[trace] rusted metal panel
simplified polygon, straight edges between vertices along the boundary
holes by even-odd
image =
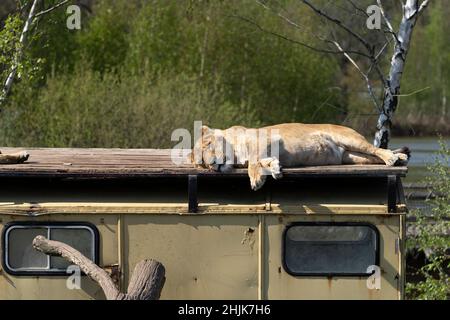
[[[266,216],[265,245],[269,248],[265,262],[265,294],[268,299],[399,299],[399,258],[395,251],[395,243],[400,231],[399,216],[388,217],[374,216],[357,216],[351,215],[323,216],[300,216],[296,217],[290,216],[279,217],[271,216]],[[298,221],[357,222],[372,223],[380,232],[380,248],[381,290],[368,289],[366,282],[368,277],[328,277],[324,276],[306,277],[298,277],[290,275],[284,270],[282,262],[282,247],[280,240],[287,225]]]
[[[395,214],[388,211],[386,178],[352,178],[347,169],[337,168],[323,168],[324,174],[313,168],[293,169],[297,176],[268,183],[265,189],[255,192],[249,189],[248,178],[214,179],[199,176],[197,194],[198,206],[196,212],[189,212],[188,189],[185,178],[145,182],[90,181],[54,180],[50,181],[27,179],[10,183],[0,195],[0,227],[11,221],[85,221],[95,224],[101,233],[101,265],[114,271],[122,289],[126,288],[131,271],[140,259],[153,258],[162,262],[166,268],[167,280],[162,295],[163,299],[356,299],[394,299],[402,297],[404,282],[404,215],[407,208],[399,195]],[[368,290],[365,277],[344,278],[294,277],[285,272],[281,263],[282,234],[287,225],[295,221],[327,221],[368,222],[376,226],[381,234],[381,259],[382,277],[381,290]],[[85,277],[82,283],[83,290],[67,290],[65,277],[14,277],[2,271],[0,275],[0,299],[102,299],[103,295],[98,287]],[[67,150],[67,157],[80,160],[79,166],[83,167],[88,161],[91,165],[100,154],[110,154],[114,156],[105,160],[110,165],[118,159],[139,162],[136,170],[144,170],[139,161],[145,162],[147,155],[134,150],[106,150],[85,149],[81,150]],[[160,160],[167,156],[160,151],[149,151],[150,155]],[[48,149],[39,149],[35,153],[45,155]],[[68,160],[62,154],[53,161]],[[129,174],[122,168],[114,168],[123,174]],[[54,168],[49,155],[45,160]],[[379,169],[369,168],[373,175]],[[328,178],[332,171],[336,178]],[[340,175],[347,179],[335,179]]]
[[[66,285],[67,277],[42,276],[38,277],[14,276],[8,274],[0,267],[0,300],[7,299],[72,299],[76,300],[81,299],[104,299],[104,294],[95,282],[91,281],[88,277],[83,276],[81,282],[81,290],[69,290]],[[0,217],[0,228],[3,229],[4,225],[10,222],[19,221],[58,221],[67,222],[71,221],[80,222],[89,222],[95,225],[98,229],[101,236],[100,247],[100,266],[105,266],[105,269],[111,269],[118,261],[117,222],[117,217],[113,216],[89,216],[91,215],[73,216],[60,215],[56,216],[43,218],[34,218],[7,216]],[[0,254],[2,249],[0,246]]]
[[[161,299],[258,299],[258,217],[219,215],[221,216],[197,215],[195,216],[124,216],[125,230],[124,240],[125,260],[125,276],[127,282],[131,272],[138,261],[150,257],[163,263],[166,269],[166,280]]]
[[[8,222],[18,220],[88,221],[96,225],[101,235],[101,265],[123,273],[117,276],[122,288],[126,287],[132,270],[138,261],[147,258],[155,258],[166,266],[167,281],[162,294],[162,299],[396,299],[402,297],[404,279],[403,250],[396,250],[396,241],[400,236],[403,246],[402,215],[285,215],[266,213],[257,215],[211,214],[177,215],[58,215],[32,218],[5,216],[1,218],[1,227]],[[381,234],[380,263],[382,273],[381,290],[371,290],[367,288],[366,277],[296,277],[287,273],[282,267],[282,234],[288,224],[300,221],[364,222],[374,224]],[[47,276],[37,277],[15,277],[2,272],[0,276],[0,299],[100,299],[104,298],[98,287],[85,277],[82,283],[82,290],[67,290],[64,278]]]

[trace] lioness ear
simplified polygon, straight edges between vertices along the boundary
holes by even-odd
[[[202,134],[205,135],[209,133],[210,133],[211,129],[207,126],[206,125],[202,125]]]

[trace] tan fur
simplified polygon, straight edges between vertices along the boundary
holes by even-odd
[[[23,152],[19,152],[10,154],[1,154],[1,151],[0,154],[0,164],[16,164],[25,162],[29,158],[29,154],[25,151],[21,151]]]
[[[203,126],[201,141],[197,141],[193,151],[197,150],[198,158],[194,160],[194,154],[191,159],[200,166],[213,170],[226,172],[235,167],[247,167],[252,189],[256,190],[262,187],[267,175],[272,175],[275,179],[282,178],[281,167],[333,165],[350,164],[384,164],[391,166],[398,164],[407,164],[408,155],[376,147],[371,144],[361,135],[351,128],[337,125],[325,124],[314,124],[286,123],[257,129],[251,129],[243,127],[233,127],[223,130],[213,129]],[[270,155],[271,146],[269,137],[278,135],[276,139],[279,143],[279,157],[264,157],[264,150]],[[234,160],[230,163],[225,162],[231,158],[225,152],[221,140],[230,146]],[[267,136],[267,141],[260,140]],[[263,148],[257,148],[260,144]]]

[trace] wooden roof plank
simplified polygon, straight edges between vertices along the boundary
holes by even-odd
[[[246,169],[238,169],[231,173],[225,174],[195,168],[190,164],[177,165],[172,161],[170,149],[105,149],[55,148],[0,148],[3,153],[8,153],[26,150],[31,154],[28,161],[22,164],[8,165],[0,165],[0,177],[85,177],[89,178],[124,177],[146,177],[199,175],[204,176],[241,176],[246,175]],[[338,166],[323,166],[288,168],[283,169],[284,175],[288,177],[313,176],[385,176],[392,175],[405,176],[407,171],[407,167],[389,167],[382,165],[342,165]],[[177,156],[175,160],[184,160],[184,157]]]

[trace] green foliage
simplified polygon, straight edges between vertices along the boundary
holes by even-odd
[[[88,62],[91,69],[102,74],[116,73],[117,81],[119,76],[147,74],[153,81],[180,73],[196,80],[197,86],[209,91],[219,86],[224,99],[235,110],[252,114],[253,125],[292,121],[309,122],[337,122],[352,126],[370,136],[373,132],[377,116],[366,91],[365,84],[356,70],[342,57],[321,54],[278,38],[261,30],[237,17],[245,17],[255,21],[264,28],[294,39],[314,44],[314,39],[309,38],[300,30],[291,26],[268,10],[264,9],[253,0],[166,0],[95,0],[92,13],[82,9],[82,31],[66,29],[66,5],[42,17],[33,29],[31,41],[19,66],[21,80],[36,89],[35,95],[46,85],[46,78],[51,76],[74,75],[77,68]],[[432,133],[449,129],[450,55],[450,43],[447,33],[450,23],[446,18],[450,13],[449,7],[437,1],[425,11],[415,30],[402,84],[402,93],[409,93],[427,87],[431,89],[403,98],[394,121],[394,129],[400,128],[405,132],[413,128],[417,131]],[[0,33],[1,48],[0,74],[3,80],[14,56],[24,17],[12,13]],[[296,21],[317,32],[320,24],[315,14],[294,0],[279,1]],[[330,6],[327,10],[334,14],[348,14],[341,17],[353,28],[370,39],[380,33],[368,31],[361,19],[350,19],[351,12],[335,10]],[[386,8],[398,16],[398,6],[386,4]],[[55,4],[59,0],[46,0],[45,7]],[[345,5],[346,1],[338,1],[336,7]],[[388,68],[388,55],[383,67]],[[324,6],[328,1],[320,1]]]
[[[15,81],[25,80],[31,87],[43,79],[42,67],[45,61],[42,55],[37,55],[33,54],[27,44],[28,42],[23,45],[20,40],[25,22],[24,18],[18,13],[11,13],[6,19],[3,27],[0,31],[0,82],[3,84],[14,67],[16,68],[16,76]],[[38,42],[40,38],[40,34],[31,32],[27,36],[29,42]]]
[[[15,14],[11,14],[6,20],[3,29],[0,30],[0,73],[1,79],[6,79],[12,65],[13,65],[15,56],[17,51],[21,49],[21,46],[19,40],[21,32],[23,25],[23,23],[19,15]]]
[[[77,34],[78,59],[91,61],[93,70],[102,72],[109,71],[120,65],[124,60],[127,53],[129,44],[126,39],[131,21],[134,20],[135,16],[139,9],[135,3],[137,1],[118,1],[102,0],[97,2],[95,8],[96,14],[94,18],[89,21],[89,25]]]
[[[67,146],[78,147],[112,147],[167,148],[176,144],[170,141],[173,129],[183,127],[192,130],[193,122],[200,119],[214,126],[230,125],[237,122],[250,123],[255,121],[249,113],[243,112],[225,100],[220,86],[211,90],[186,74],[170,75],[162,75],[155,81],[149,73],[130,75],[124,72],[110,72],[101,74],[92,70],[89,66],[82,65],[70,75],[50,76],[45,86],[38,93],[21,83],[17,88],[22,94],[13,96],[9,107],[2,116],[9,120],[0,127],[0,134],[3,144],[9,145],[61,147]]]
[[[77,51],[78,46],[76,42],[76,31],[71,31],[66,28],[66,21],[67,17],[66,10],[64,6],[38,19],[40,20],[34,22],[34,26],[32,32],[33,38],[28,40],[27,50],[27,54],[36,60],[39,59],[40,63],[41,76],[39,80],[40,86],[44,85],[46,76],[53,71],[65,71],[72,70],[76,63]],[[59,0],[46,0],[46,7],[50,7],[60,2]]]
[[[409,239],[407,245],[412,249],[420,250],[425,252],[427,256],[427,264],[420,268],[417,272],[417,276],[421,277],[423,280],[417,283],[407,283],[407,292],[411,299],[450,299],[450,258],[449,254],[450,242],[449,232],[450,230],[450,147],[441,141],[441,149],[437,157],[433,166],[429,167],[430,173],[429,182],[437,196],[436,198],[430,201],[432,205],[432,216],[430,217],[419,211],[413,212],[413,215],[416,219],[414,226],[416,230],[417,236]]]
[[[102,0],[95,3],[93,16],[83,13],[83,27],[81,31],[70,31],[65,26],[66,13],[64,6],[41,19],[35,33],[37,37],[30,45],[28,51],[31,57],[42,62],[39,87],[24,79],[20,86],[16,86],[0,126],[1,131],[0,144],[7,145],[50,146],[66,146],[169,147],[170,132],[178,127],[191,128],[194,120],[202,120],[212,126],[223,127],[236,124],[255,126],[280,122],[335,122],[340,110],[328,106],[339,104],[339,91],[332,89],[338,69],[334,57],[313,52],[265,33],[236,17],[237,15],[254,18],[267,29],[276,29],[289,36],[298,37],[294,30],[284,24],[273,14],[262,9],[253,0],[237,1],[150,1]],[[154,118],[148,116],[158,109],[166,111],[164,125],[152,125]],[[145,101],[146,107],[137,107],[138,101]],[[129,136],[122,132],[136,132]],[[114,112],[105,112],[113,106]],[[133,121],[123,122],[133,116]],[[111,123],[103,126],[95,123]]]
[[[450,26],[450,7],[441,1],[435,1],[426,11],[426,16],[419,20],[420,25],[414,30],[413,40],[407,62],[403,79],[402,93],[407,94],[425,88],[429,89],[410,96],[401,98],[401,104],[398,111],[398,117],[409,118],[411,124],[418,130],[424,127],[430,127],[432,132],[447,127],[450,119],[450,40],[448,33]]]

